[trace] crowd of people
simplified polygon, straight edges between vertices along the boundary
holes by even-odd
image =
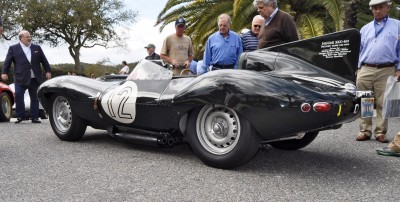
[[[147,60],[161,60],[169,64],[174,75],[180,75],[184,69],[188,69],[197,74],[201,74],[211,71],[222,69],[238,69],[238,60],[242,52],[252,51],[298,40],[298,34],[293,17],[278,8],[276,0],[254,0],[253,4],[259,14],[253,18],[251,29],[247,32],[239,34],[230,29],[232,21],[228,14],[222,14],[218,16],[217,21],[218,31],[209,36],[205,45],[203,60],[198,62],[193,61],[193,45],[190,37],[184,34],[187,25],[185,18],[178,18],[175,22],[175,33],[165,38],[159,55],[155,52],[156,46],[150,43],[145,47],[148,53]],[[382,116],[382,107],[386,83],[389,76],[394,75],[400,79],[400,21],[389,17],[388,13],[391,4],[391,0],[370,0],[369,5],[375,19],[360,29],[361,37],[361,42],[356,85],[359,90],[373,90],[376,104],[376,127],[372,130],[372,118],[360,118],[359,133],[356,138],[357,141],[363,141],[370,140],[373,134],[377,142],[385,143],[389,142],[386,135],[388,131],[388,120]],[[37,90],[42,81],[42,66],[47,80],[51,78],[51,68],[40,46],[31,43],[32,39],[29,32],[24,30],[18,34],[20,42],[9,47],[8,52],[2,70],[1,78],[7,81],[12,62],[14,63],[16,104],[17,119],[16,123],[23,121],[25,114],[23,98],[24,93],[27,89],[31,98],[32,123],[40,123],[38,105]],[[400,131],[387,147],[377,149],[377,153],[383,155],[400,156]],[[129,68],[124,60],[119,74],[129,74]],[[3,33],[2,21],[0,16],[0,34]]]

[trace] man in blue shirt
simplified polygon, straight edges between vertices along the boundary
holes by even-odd
[[[374,135],[377,141],[384,143],[389,142],[386,138],[386,133],[388,129],[388,121],[382,115],[382,108],[386,84],[388,77],[395,74],[400,75],[400,66],[399,62],[400,54],[400,43],[399,39],[400,33],[400,21],[388,17],[389,7],[391,3],[390,0],[371,0],[369,4],[373,14],[374,20],[366,25],[360,30],[361,38],[360,52],[356,85],[359,90],[373,90],[376,104],[376,126],[374,131]],[[367,118],[360,118],[360,131],[356,139],[358,141],[365,141],[370,139],[372,135],[372,117]]]
[[[217,20],[219,30],[211,35],[206,42],[206,46],[203,59],[203,67],[211,70],[224,69],[236,69],[237,67],[240,54],[243,52],[242,43],[240,35],[230,30],[231,20],[228,14],[223,14],[218,17],[218,22]]]

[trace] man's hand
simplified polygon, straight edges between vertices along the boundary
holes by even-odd
[[[52,76],[50,72],[46,72],[46,76],[47,80],[51,79]]]
[[[9,80],[8,79],[8,75],[6,74],[1,74],[1,78],[5,81]]]
[[[188,59],[184,64],[185,68],[189,68],[190,67],[190,63],[191,63]]]
[[[178,67],[179,65],[177,61],[173,59],[172,58],[171,63],[174,67]]]

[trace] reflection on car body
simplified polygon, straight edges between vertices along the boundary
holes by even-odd
[[[107,130],[109,135],[118,140],[140,144],[168,147],[181,142],[188,142],[195,154],[206,164],[218,168],[235,168],[251,160],[262,144],[269,144],[276,148],[287,150],[295,150],[305,147],[313,141],[320,131],[339,128],[343,124],[354,120],[359,117],[360,95],[370,95],[358,92],[354,84],[360,37],[358,30],[348,30],[316,38],[294,42],[275,47],[242,54],[238,65],[239,69],[221,70],[214,71],[198,76],[173,76],[170,70],[146,60],[141,61],[131,73],[126,80],[118,82],[103,82],[86,78],[77,79],[70,76],[61,76],[45,82],[39,87],[39,97],[42,104],[49,113],[51,125],[55,133],[61,140],[76,141],[82,138],[87,126]],[[332,41],[348,39],[350,52],[340,58],[329,59],[320,54],[322,42]]]
[[[126,79],[128,75],[124,74],[126,75],[104,75],[96,78],[96,80],[110,82],[117,81],[121,81]]]

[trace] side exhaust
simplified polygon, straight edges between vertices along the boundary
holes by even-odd
[[[138,130],[134,131],[122,131],[116,130],[114,126],[112,129],[108,129],[108,132],[110,136],[120,141],[125,143],[138,144],[146,146],[159,147],[171,147],[175,145],[175,144],[179,142],[179,138],[177,137],[173,137],[168,133],[160,133],[149,131]]]

